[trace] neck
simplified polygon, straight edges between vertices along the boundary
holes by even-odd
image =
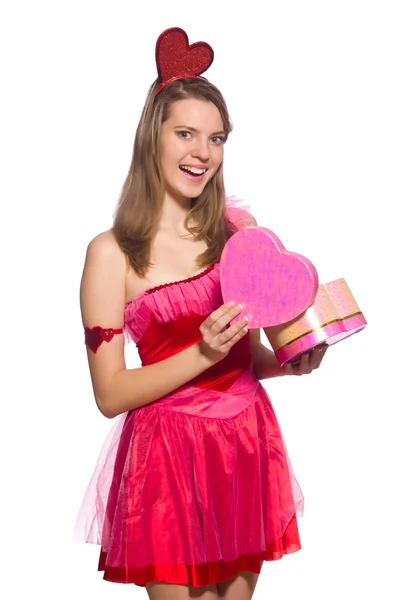
[[[164,198],[161,218],[160,221],[160,228],[186,233],[184,226],[184,222],[187,215],[191,208],[191,198],[175,197],[167,192],[166,191]]]

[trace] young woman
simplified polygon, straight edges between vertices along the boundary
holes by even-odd
[[[273,353],[260,343],[260,330],[248,330],[245,318],[229,326],[242,307],[222,302],[218,264],[224,244],[239,228],[258,224],[247,211],[225,197],[223,174],[224,145],[232,128],[226,105],[219,89],[200,76],[204,69],[191,64],[207,53],[207,64],[212,61],[212,50],[203,42],[189,47],[186,33],[176,28],[163,33],[157,42],[156,57],[159,76],[149,91],[136,134],[131,167],[124,186],[112,229],[99,234],[89,243],[81,285],[81,309],[94,394],[98,408],[108,419],[121,415],[103,449],[76,524],[76,538],[101,545],[99,567],[106,580],[145,586],[151,600],[191,598],[240,600],[251,599],[263,560],[275,560],[301,549],[296,519],[303,509],[303,498],[291,467],[273,408],[259,380],[269,377],[309,373],[319,366],[326,350],[320,348],[303,357],[298,365],[280,368]],[[142,363],[140,368],[126,369],[123,334],[136,343]]]

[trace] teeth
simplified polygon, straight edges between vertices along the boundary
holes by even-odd
[[[179,168],[188,172],[191,172],[198,175],[205,173],[207,169],[199,169],[192,167],[188,167],[183,165]]]

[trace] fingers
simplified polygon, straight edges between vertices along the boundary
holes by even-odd
[[[237,305],[233,302],[229,302],[216,310],[201,324],[200,329],[204,342],[208,344],[212,348],[224,352],[228,352],[232,346],[248,332],[246,326],[249,320],[246,316],[240,319],[229,328],[227,326],[232,320],[236,318],[243,308],[241,305]]]
[[[230,301],[216,310],[203,322],[202,326],[206,329],[212,329],[215,325],[218,331],[222,330],[233,318],[237,316],[242,309],[241,305],[236,305]]]
[[[313,349],[310,354],[309,364],[310,368],[310,372],[315,369],[317,369],[320,365],[323,359],[325,354],[328,347],[326,344],[324,344]]]
[[[220,336],[223,341],[231,338],[248,322],[248,318],[242,318],[237,321],[233,326],[227,327],[232,320],[238,316],[242,309],[241,305],[237,305],[229,310],[226,314],[222,315],[212,326],[211,331],[214,336]]]
[[[299,365],[298,370],[298,375],[308,374],[311,372],[310,367],[310,358],[309,353],[306,353],[302,355]]]
[[[284,371],[286,375],[293,375],[294,373],[293,365],[290,363],[286,363],[284,366]]]
[[[285,373],[288,375],[299,375],[310,374],[311,372],[319,367],[324,357],[328,347],[327,343],[320,346],[318,346],[309,352],[301,355],[297,361],[293,363],[287,363],[284,368]]]
[[[233,345],[237,340],[237,339],[243,337],[249,330],[245,327],[248,322],[248,317],[243,317],[237,321],[234,325],[227,329],[226,329],[219,334],[219,342],[222,344],[229,341],[233,341]]]

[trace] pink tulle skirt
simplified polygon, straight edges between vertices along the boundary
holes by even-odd
[[[120,416],[107,437],[86,494],[76,523],[74,539],[101,545],[98,570],[103,571],[105,580],[143,586],[150,581],[161,581],[198,587],[230,579],[235,573],[243,570],[259,573],[262,560],[276,560],[301,548],[296,519],[303,514],[303,496],[293,473],[275,414],[268,396],[249,368],[225,394],[189,386],[165,398]]]

